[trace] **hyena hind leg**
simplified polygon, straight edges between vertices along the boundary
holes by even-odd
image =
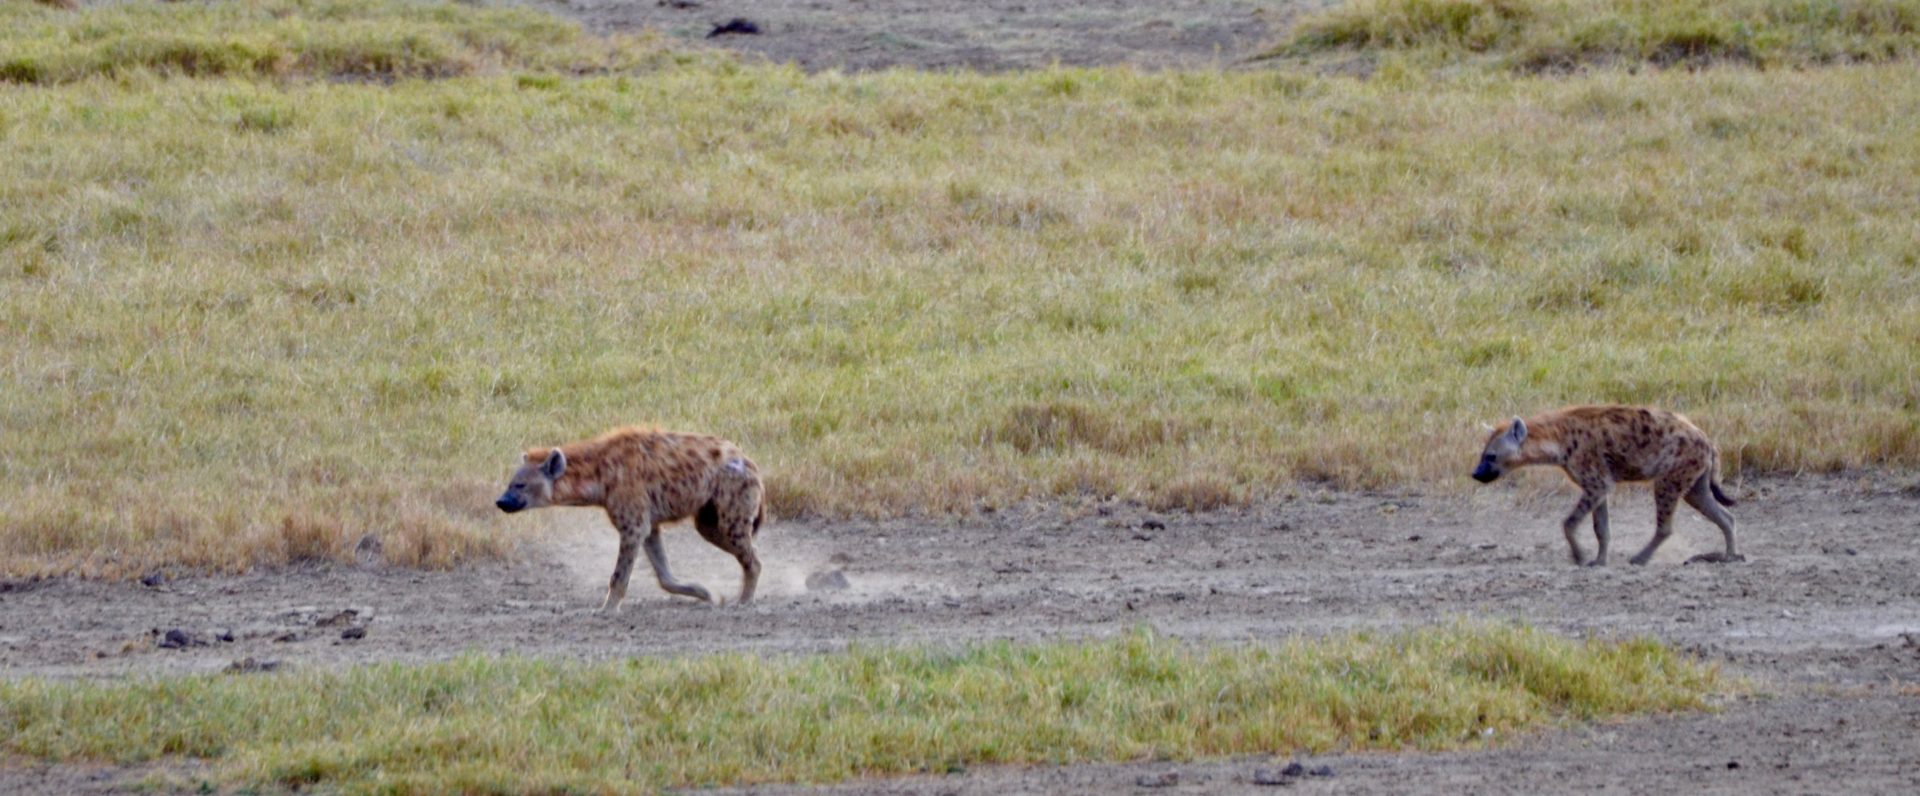
[[[1730,513],[1716,501],[1712,493],[1711,474],[1700,476],[1685,496],[1686,502],[1718,527],[1724,536],[1725,553],[1718,557],[1707,555],[1694,559],[1705,562],[1739,562],[1745,559],[1737,553],[1735,541],[1735,523]]]
[[[1630,560],[1632,564],[1643,565],[1649,562],[1659,547],[1671,536],[1673,515],[1684,487],[1671,481],[1660,481],[1655,484],[1654,492],[1656,515],[1656,528],[1654,536],[1647,545]]]
[[[742,584],[738,602],[745,603],[751,601],[757,589],[757,581],[762,568],[754,546],[755,529],[753,514],[742,515],[739,511],[723,511],[716,502],[710,501],[695,514],[695,525],[702,537],[715,546],[735,557],[742,570]]]

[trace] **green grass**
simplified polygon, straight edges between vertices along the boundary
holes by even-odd
[[[776,516],[966,511],[1028,499],[1124,498],[1196,510],[1282,494],[1304,480],[1344,487],[1462,488],[1487,422],[1569,402],[1656,403],[1688,413],[1719,441],[1728,474],[1920,465],[1920,142],[1913,63],[1803,70],[1599,71],[1549,80],[1496,70],[1402,70],[1367,82],[1296,74],[1063,70],[991,75],[895,72],[850,76],[699,60],[626,77],[515,70],[387,85],[235,74],[204,78],[135,66],[75,82],[0,87],[0,431],[0,573],[137,574],[162,565],[229,571],[306,559],[352,560],[355,542],[373,534],[393,561],[435,567],[502,553],[540,521],[498,517],[489,500],[523,449],[646,422],[730,436],[763,465]],[[166,13],[224,19],[254,5],[170,4]],[[72,15],[16,2],[6,14]],[[440,5],[456,21],[487,11]]]
[[[1485,56],[1524,70],[1556,69],[1594,63],[1698,64],[1729,62],[1763,65],[1801,65],[1837,62],[1874,62],[1909,58],[1920,50],[1920,0],[1355,0],[1305,19],[1274,54],[1305,54],[1339,49],[1408,51],[1445,59]]]
[[[203,77],[227,75],[292,80],[320,79],[389,80],[417,77],[443,77],[505,71],[571,74],[643,71],[696,60],[690,51],[671,51],[654,36],[589,37],[575,24],[526,8],[404,0],[251,0],[247,2],[113,2],[79,12],[22,0],[0,0],[0,83],[64,83],[95,76],[122,76],[143,72]]]
[[[466,656],[450,662],[252,676],[214,676],[114,684],[30,681],[0,682],[0,751],[43,760],[131,764],[185,757],[205,759],[221,782],[238,785],[336,788],[343,792],[648,792],[661,788],[779,781],[832,782],[860,776],[951,771],[974,765],[1194,758],[1339,749],[1453,749],[1560,722],[1702,708],[1707,697],[1730,686],[1715,671],[1652,641],[1571,641],[1535,630],[1505,626],[1457,625],[1402,634],[1195,648],[1140,631],[1102,642],[856,650],[841,654],[766,658],[743,654],[588,663]]]

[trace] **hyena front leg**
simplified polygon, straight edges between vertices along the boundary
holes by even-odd
[[[662,589],[670,593],[694,598],[707,602],[713,602],[711,594],[699,584],[678,582],[671,574],[665,554],[659,529],[656,524],[644,541],[644,547]]]
[[[1576,565],[1585,564],[1586,560],[1578,542],[1577,535],[1578,525],[1598,506],[1602,506],[1607,498],[1609,485],[1595,482],[1582,484],[1583,493],[1573,509],[1563,522],[1563,534],[1569,546],[1571,558]]]
[[[1648,563],[1659,547],[1671,536],[1673,515],[1685,485],[1668,480],[1662,480],[1655,483],[1656,532],[1646,547],[1630,559],[1632,564],[1641,565]]]
[[[616,528],[619,534],[619,544],[615,567],[610,580],[608,590],[600,612],[604,614],[610,614],[616,611],[626,595],[637,551],[641,545],[641,530],[647,525],[633,517],[616,519]]]
[[[1592,517],[1593,530],[1597,541],[1597,553],[1593,560],[1589,561],[1587,566],[1605,566],[1608,560],[1610,540],[1610,529],[1607,500],[1603,499],[1594,506]]]

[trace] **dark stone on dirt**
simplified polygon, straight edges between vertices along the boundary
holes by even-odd
[[[1152,541],[1154,537],[1150,534],[1144,533],[1134,533],[1131,538],[1136,541]]]
[[[1179,781],[1179,772],[1169,771],[1157,774],[1143,775],[1136,778],[1135,783],[1139,788],[1163,788],[1177,785]]]
[[[1408,536],[1407,541],[1410,542],[1418,542],[1422,540],[1423,536],[1419,534]]]
[[[1147,519],[1141,523],[1141,528],[1148,530],[1164,530],[1166,526],[1162,521],[1155,519]]]
[[[1284,775],[1280,770],[1261,768],[1254,771],[1251,781],[1254,785],[1269,786],[1290,786],[1294,784],[1295,778]]]
[[[1306,769],[1300,762],[1295,761],[1290,763],[1281,770],[1280,775],[1287,777],[1300,777],[1306,775]]]
[[[0,579],[0,593],[26,592],[38,587],[41,583],[41,578],[33,578],[12,580]]]
[[[216,633],[214,637],[217,641],[225,643],[231,643],[235,641],[235,636],[231,630],[221,630]]]
[[[1740,563],[1746,560],[1745,555],[1736,555],[1731,557],[1719,552],[1709,552],[1696,555],[1686,560],[1682,565],[1691,565],[1697,563]]]
[[[348,627],[342,631],[340,635],[341,639],[346,640],[358,640],[364,638],[367,632],[366,627]]]
[[[281,662],[272,660],[258,660],[252,657],[247,657],[240,660],[234,661],[223,671],[227,674],[236,674],[268,672],[279,668]]]
[[[156,588],[165,584],[166,580],[165,576],[158,572],[143,576],[140,580],[141,585],[151,588]]]
[[[660,7],[682,10],[691,9],[701,7],[702,3],[697,0],[658,0],[657,5]]]
[[[1314,777],[1324,777],[1329,778],[1335,776],[1335,773],[1331,766],[1323,765],[1308,770],[1308,775]]]
[[[808,591],[842,591],[850,588],[850,582],[841,570],[827,570],[810,574],[807,578],[805,584]]]
[[[1737,770],[1741,768],[1741,764],[1737,761],[1729,761],[1726,765],[1727,770]]]
[[[193,646],[199,646],[206,645],[204,641],[197,639],[180,629],[170,629],[163,634],[158,643],[158,647],[162,649],[178,649]]]
[[[707,34],[707,38],[714,38],[725,35],[757,35],[762,32],[758,24],[744,17],[735,17],[726,22],[716,26]]]

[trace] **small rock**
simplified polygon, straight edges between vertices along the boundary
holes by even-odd
[[[165,632],[158,643],[160,649],[177,649],[193,646],[205,645],[205,642],[194,638],[181,629],[172,629]]]
[[[1741,764],[1737,761],[1729,761],[1726,765],[1727,770],[1736,770],[1741,768]]]
[[[1307,772],[1309,776],[1316,777],[1330,778],[1336,775],[1331,766],[1323,765],[1311,769]]]
[[[225,643],[230,643],[235,641],[235,636],[231,630],[219,630],[214,636],[215,640]]]
[[[697,0],[658,0],[657,6],[680,10],[692,9],[700,7],[703,4]]]
[[[1179,781],[1179,773],[1175,771],[1168,771],[1157,774],[1143,775],[1136,778],[1135,784],[1142,788],[1163,788],[1177,785]]]
[[[144,586],[151,588],[158,588],[166,583],[166,578],[162,573],[154,572],[142,577],[139,582]]]
[[[805,586],[810,591],[841,591],[850,588],[850,583],[844,573],[840,570],[828,570],[813,573],[806,578]]]
[[[354,626],[345,629],[340,633],[340,638],[344,640],[358,640],[364,638],[367,632],[365,627]]]
[[[1163,521],[1156,519],[1147,519],[1141,523],[1141,528],[1148,530],[1164,530],[1166,527]]]
[[[1134,533],[1131,538],[1136,541],[1152,541],[1154,537],[1150,534],[1144,533]]]
[[[1407,541],[1410,542],[1418,542],[1422,540],[1423,536],[1419,534],[1408,536]]]
[[[714,38],[725,35],[757,35],[762,32],[758,24],[744,17],[735,17],[724,23],[717,25],[707,34],[707,38]]]
[[[268,672],[279,668],[280,662],[272,660],[258,660],[252,657],[248,657],[233,662],[225,669],[223,673],[234,674]]]

